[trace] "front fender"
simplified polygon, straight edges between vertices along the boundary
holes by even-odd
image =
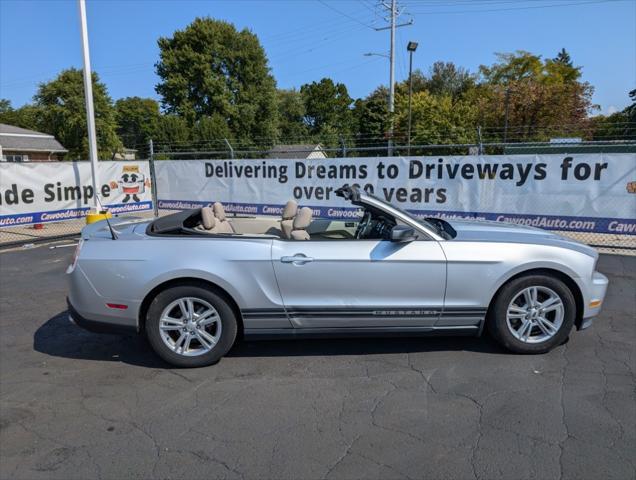
[[[442,242],[447,258],[447,290],[445,304],[450,307],[488,307],[497,291],[510,279],[524,272],[539,269],[547,269],[557,271],[571,279],[579,288],[584,297],[589,289],[588,285],[591,281],[596,258],[577,251],[561,247],[529,244],[474,242]]]

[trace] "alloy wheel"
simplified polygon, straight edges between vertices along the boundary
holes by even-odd
[[[177,354],[185,356],[198,356],[210,352],[216,345],[221,337],[222,327],[221,319],[216,309],[208,302],[202,299],[194,297],[184,297],[173,301],[162,312],[159,323],[160,336],[165,345]]]
[[[540,343],[550,339],[559,331],[563,323],[565,312],[563,300],[554,290],[544,286],[530,286],[520,291],[514,296],[507,309],[506,322],[509,330],[516,339],[525,343]]]

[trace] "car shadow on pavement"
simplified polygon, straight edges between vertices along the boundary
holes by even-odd
[[[262,357],[351,355],[452,351],[468,351],[492,354],[507,353],[488,336],[478,337],[415,337],[312,339],[281,339],[265,341],[255,341],[245,340],[237,343],[226,356],[230,357]],[[34,349],[39,352],[56,357],[85,360],[121,362],[133,365],[151,368],[172,368],[155,354],[143,335],[99,334],[86,331],[68,321],[68,312],[64,311],[54,316],[37,329],[34,335]]]
[[[379,337],[315,339],[293,339],[260,341],[246,340],[235,345],[227,355],[229,357],[262,357],[285,356],[318,356],[341,355],[359,355],[428,352],[445,351],[468,351],[489,354],[509,354],[486,334],[478,338],[474,337],[456,336],[445,337],[437,336],[421,336]]]
[[[160,359],[151,349],[146,340],[145,336],[133,334],[128,335],[116,334],[102,334],[89,332],[71,323],[68,318],[68,311],[63,311],[48,320],[36,330],[33,340],[34,349],[38,352],[57,357],[84,360],[121,362],[133,365],[151,368],[172,368],[169,364]]]

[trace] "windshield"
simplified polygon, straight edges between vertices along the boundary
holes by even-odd
[[[442,229],[437,225],[423,218],[416,217],[412,214],[407,211],[396,206],[374,195],[366,194],[369,197],[382,204],[400,212],[402,214],[408,217],[414,221],[430,229],[438,234],[442,235],[443,233]]]

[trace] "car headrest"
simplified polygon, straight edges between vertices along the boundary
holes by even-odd
[[[201,218],[203,227],[207,230],[213,229],[216,223],[216,219],[215,219],[213,210],[210,206],[201,208]]]
[[[293,230],[303,230],[307,228],[311,224],[312,220],[312,210],[308,207],[304,207],[299,210],[294,218],[293,225]]]
[[[215,202],[213,205],[213,209],[214,215],[218,220],[223,221],[227,218],[226,217],[225,211],[223,205],[219,202]]]
[[[298,203],[293,200],[289,200],[286,204],[283,210],[282,215],[282,219],[285,220],[290,220],[294,218],[297,213],[298,209]]]

